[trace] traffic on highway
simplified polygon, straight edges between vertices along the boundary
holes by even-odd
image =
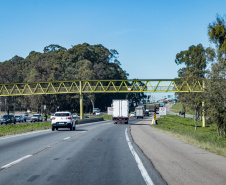
[[[161,111],[157,104],[146,106],[141,104],[136,107],[134,112],[129,112],[128,100],[114,100],[112,112],[112,120],[98,121],[92,123],[80,124],[77,121],[78,115],[67,111],[59,111],[51,115],[51,129],[29,132],[15,135],[0,137],[0,174],[1,184],[52,184],[56,185],[67,184],[93,184],[97,185],[114,184],[133,184],[131,185],[144,184],[150,185],[157,184],[177,184],[201,182],[205,184],[220,184],[219,182],[225,179],[224,175],[216,174],[211,178],[202,179],[202,176],[213,173],[212,168],[201,172],[201,178],[198,172],[206,165],[214,165],[205,162],[201,159],[194,153],[200,153],[200,149],[185,145],[177,140],[157,131],[150,126],[155,115]],[[218,157],[209,154],[207,160],[215,160],[218,166],[219,170],[225,168],[226,160],[219,161]],[[43,121],[42,117],[38,114],[35,114],[27,120]],[[196,170],[190,174],[182,172],[192,170],[191,161]],[[169,113],[170,103],[162,106]],[[192,151],[189,155],[186,151]],[[191,157],[195,154],[196,158]],[[99,110],[93,114],[99,113]],[[168,145],[174,146],[169,148]],[[176,161],[177,165],[172,162]],[[201,164],[197,163],[197,159]]]

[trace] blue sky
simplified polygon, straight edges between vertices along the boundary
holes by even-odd
[[[110,1],[104,0],[39,0],[0,0],[0,62],[10,59],[16,55],[26,58],[30,51],[42,52],[44,47],[50,44],[58,44],[66,48],[86,42],[90,44],[101,44],[110,49],[116,49],[119,53],[119,59],[123,68],[130,74],[129,79],[137,78],[140,79],[169,79],[177,77],[177,70],[182,66],[177,66],[174,61],[176,54],[182,50],[186,50],[189,46],[201,43],[206,47],[211,46],[208,40],[207,31],[208,24],[214,21],[217,13],[224,17],[226,13],[226,0],[156,0],[119,0]]]

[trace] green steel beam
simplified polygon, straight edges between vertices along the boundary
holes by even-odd
[[[203,81],[193,80],[187,81],[168,79],[135,79],[131,80],[85,80],[63,81],[41,82],[14,83],[0,84],[0,96],[16,96],[31,95],[54,94],[77,93],[81,94],[84,93],[138,93],[145,92],[143,93],[152,92],[150,93],[157,92],[203,92]]]

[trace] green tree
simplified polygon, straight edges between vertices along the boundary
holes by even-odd
[[[182,51],[176,55],[176,58],[175,63],[178,65],[183,64],[186,66],[178,70],[178,77],[184,80],[189,81],[190,81],[190,86],[195,86],[196,81],[199,80],[203,80],[205,77],[207,71],[206,69],[209,61],[213,61],[214,57],[214,50],[210,48],[206,48],[206,49],[201,45],[203,44],[198,44],[197,46],[191,45],[188,50]],[[202,102],[204,98],[202,94],[200,93],[188,92],[190,93],[178,93],[180,99],[182,103],[184,111],[186,111],[186,106],[196,111],[196,114],[201,112],[202,104]],[[196,117],[196,123],[197,123],[197,115]],[[197,128],[197,124],[196,124],[195,129]],[[186,86],[185,83],[184,86]]]
[[[212,64],[211,69],[208,74],[208,82],[206,86],[205,95],[206,99],[206,109],[213,122],[216,123],[217,127],[218,135],[222,137],[226,134],[226,25],[225,21],[222,17],[218,16],[217,16],[216,20],[208,25],[208,33],[210,41],[211,42],[215,44],[216,48],[216,61]]]
[[[44,48],[43,53],[39,52],[31,51],[28,56],[24,59],[20,57],[16,56],[11,59],[0,64],[1,73],[0,74],[0,79],[1,83],[20,82],[33,82],[50,81],[95,79],[99,80],[104,79],[127,79],[128,74],[122,69],[118,60],[118,53],[115,49],[111,50],[100,44],[96,45],[91,45],[87,43],[84,43],[73,46],[67,50],[67,49],[61,46],[52,44]],[[48,110],[52,112],[56,111],[56,106],[60,106],[61,110],[79,111],[79,95],[65,94],[63,95],[48,95],[24,97],[24,98],[19,97],[16,101],[23,102],[21,105],[25,106],[33,110],[41,110],[42,105],[47,105]],[[91,99],[95,99],[95,106],[104,110],[108,105],[109,107],[113,98],[125,98],[126,94],[94,94],[92,97],[85,94],[84,99],[85,110],[90,110],[92,107]]]

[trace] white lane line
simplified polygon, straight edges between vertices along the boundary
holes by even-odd
[[[70,139],[72,137],[67,137],[62,140],[65,140]]]
[[[126,127],[125,133],[126,139],[129,146],[131,152],[134,157],[140,171],[142,176],[143,176],[144,180],[145,181],[147,185],[154,185],[153,181],[152,180],[148,174],[141,160],[136,152],[133,147],[130,140],[129,139],[127,131],[127,129]]]
[[[1,167],[1,170],[6,168],[10,168],[9,167],[14,165],[32,156],[33,155],[27,155],[19,159],[8,164]]]

